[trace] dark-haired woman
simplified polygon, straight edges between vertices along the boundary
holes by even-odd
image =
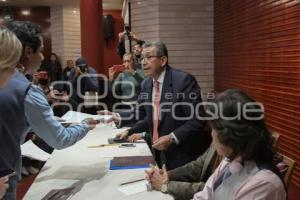
[[[55,53],[51,53],[49,65],[50,71],[49,76],[50,74],[50,82],[59,81],[63,80],[62,79],[62,67],[60,62],[56,54]]]
[[[278,171],[273,162],[275,152],[273,148],[271,135],[265,126],[263,108],[243,92],[239,90],[227,90],[218,96],[215,101],[215,105],[208,108],[210,115],[214,116],[210,122],[212,129],[212,133],[213,143],[219,154],[225,157],[213,174],[206,183],[203,191],[199,192],[194,195],[194,200],[212,199],[217,200],[282,200],[286,199],[286,193],[284,185]]]

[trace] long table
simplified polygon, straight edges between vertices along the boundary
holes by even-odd
[[[146,143],[140,143],[136,144],[136,147],[120,148],[116,146],[96,148],[88,148],[88,146],[102,144],[107,144],[107,139],[115,136],[115,134],[121,131],[108,125],[99,125],[94,130],[90,131],[86,137],[72,146],[63,150],[55,150],[52,155],[53,157],[48,160],[24,197],[25,200],[41,200],[50,190],[67,188],[75,185],[78,191],[70,198],[73,200],[100,200],[149,200],[170,200],[174,199],[170,196],[157,191],[146,191],[131,195],[126,195],[119,191],[118,188],[120,184],[128,181],[140,179],[145,177],[144,169],[114,170],[109,170],[109,161],[115,156],[143,156],[152,155]]]

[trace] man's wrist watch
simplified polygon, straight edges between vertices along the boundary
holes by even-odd
[[[169,184],[165,183],[163,184],[162,184],[160,189],[162,193],[168,193],[168,185]]]

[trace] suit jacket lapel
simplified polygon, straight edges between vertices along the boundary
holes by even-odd
[[[201,181],[203,178],[203,176],[205,176],[208,166],[210,165],[213,158],[216,153],[215,147],[214,149],[211,145],[211,147],[209,147],[209,151],[205,159],[205,161],[202,169],[201,176]]]
[[[160,105],[161,105],[166,102],[168,102],[171,100],[166,99],[166,95],[164,94],[168,93],[172,93],[174,95],[172,91],[173,91],[172,88],[172,69],[168,66],[166,66],[166,72],[162,88],[161,96],[160,101]],[[160,124],[163,120],[166,114],[167,113],[163,112],[161,114],[161,119],[159,121],[159,126]],[[161,108],[166,108],[166,106],[165,106]]]

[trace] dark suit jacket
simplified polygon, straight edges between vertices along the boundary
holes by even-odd
[[[210,177],[214,170],[213,168],[216,161],[218,159],[216,150],[213,146],[209,147],[205,153],[201,155],[198,159],[187,164],[181,167],[175,169],[168,172],[169,176],[168,191],[176,200],[188,200],[192,199],[194,194],[198,192],[203,190],[206,181]]]
[[[166,72],[162,88],[160,104],[161,117],[159,121],[158,131],[160,137],[169,134],[173,132],[179,141],[179,144],[172,144],[167,150],[163,151],[164,159],[168,169],[172,169],[183,165],[188,162],[194,160],[206,150],[210,143],[210,135],[201,133],[204,126],[205,122],[196,118],[196,114],[203,117],[205,112],[203,106],[198,106],[196,105],[202,102],[200,89],[194,77],[182,71],[166,66]],[[139,96],[136,110],[132,112],[128,112],[120,113],[122,120],[120,125],[122,126],[140,120],[144,120],[148,123],[140,123],[140,127],[139,130],[152,132],[153,123],[152,116],[153,112],[152,101],[152,95],[153,79],[148,77],[142,84],[141,92]],[[162,153],[155,150],[154,152],[156,156]]]

